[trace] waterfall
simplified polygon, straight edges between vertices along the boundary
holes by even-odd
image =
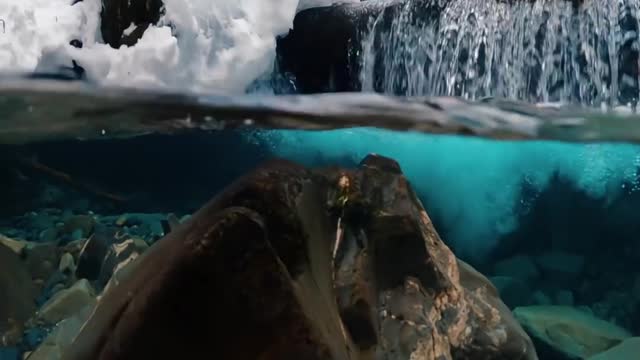
[[[432,16],[416,10],[416,1],[408,1],[399,12],[392,17],[382,14],[372,20],[362,43],[362,50],[360,79],[364,90],[405,95],[451,95],[474,99],[493,96],[536,102],[562,102],[598,106],[635,105],[639,96],[638,61],[639,44],[638,39],[640,0],[600,0],[568,1],[549,0],[505,2],[493,1],[455,0],[446,3],[439,14]]]

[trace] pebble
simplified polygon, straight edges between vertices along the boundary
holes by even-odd
[[[75,263],[73,256],[69,253],[67,252],[62,255],[60,261],[58,270],[62,273],[69,274],[74,273],[76,268]]]

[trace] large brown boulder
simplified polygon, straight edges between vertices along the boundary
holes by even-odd
[[[105,293],[64,359],[180,358],[184,356],[225,359],[495,359],[532,360],[537,358],[529,339],[515,321],[488,280],[469,266],[460,262],[438,236],[425,211],[395,161],[370,155],[357,170],[349,171],[338,169],[311,171],[289,162],[272,162],[236,182],[136,260],[115,286]]]
[[[371,320],[378,332],[377,359],[537,359],[532,343],[507,308],[500,300],[497,292],[489,280],[470,266],[459,261],[439,237],[426,212],[395,161],[386,158],[370,155],[362,163],[359,170],[347,175],[349,187],[344,215],[345,233],[361,234],[357,242],[370,259],[372,272],[366,283],[376,290],[377,298],[370,301],[379,316]],[[364,302],[355,301],[352,307],[357,307]],[[344,318],[348,328],[350,319]]]

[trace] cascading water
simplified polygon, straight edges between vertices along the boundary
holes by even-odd
[[[415,1],[410,1],[393,17],[381,15],[373,21],[363,43],[361,82],[364,90],[406,95],[452,95],[475,99],[492,96],[539,102],[569,102],[593,106],[610,105],[635,105],[638,99],[638,33],[640,14],[640,0],[602,0],[566,1],[547,0],[510,2],[461,0],[446,2],[438,16],[433,17],[415,10]]]

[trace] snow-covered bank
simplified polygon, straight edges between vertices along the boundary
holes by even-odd
[[[114,49],[103,43],[100,31],[101,0],[84,0],[72,5],[72,0],[5,0],[0,3],[0,17],[5,23],[4,33],[0,33],[0,71],[55,71],[61,67],[72,67],[72,60],[85,69],[87,78],[101,83],[145,87],[162,87],[183,90],[223,93],[238,93],[243,91],[249,83],[271,68],[275,54],[275,36],[289,30],[298,5],[298,0],[228,0],[220,1],[198,0],[165,0],[165,14],[156,26],[151,26],[135,46]],[[70,45],[71,40],[81,40],[83,47],[79,48]]]

